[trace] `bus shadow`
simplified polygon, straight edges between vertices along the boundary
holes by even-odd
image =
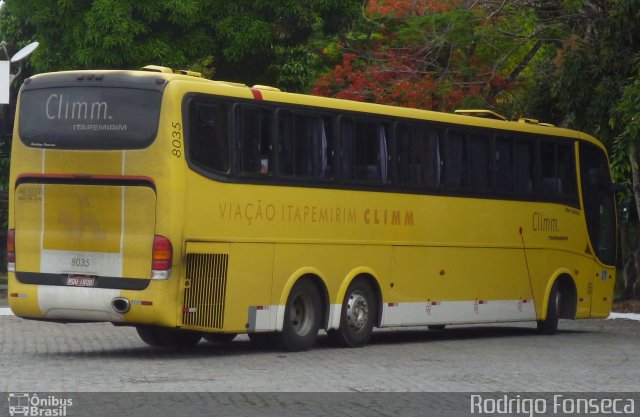
[[[144,345],[111,349],[106,349],[51,352],[47,355],[63,358],[88,359],[135,359],[148,361],[152,360],[173,360],[189,358],[209,358],[219,356],[228,357],[265,354],[285,357],[291,353],[270,347],[258,347],[251,343],[244,335],[237,340],[223,344],[218,344],[201,341],[197,346],[190,348],[165,348],[151,347]],[[476,326],[463,326],[448,328],[444,330],[415,329],[388,329],[375,331],[369,341],[367,346],[401,345],[403,344],[486,339],[523,337],[523,336],[552,338],[578,334],[588,334],[592,331],[572,329],[561,330],[554,336],[540,335],[535,328],[511,326]],[[321,334],[311,350],[321,350],[338,349],[325,334]]]
[[[448,328],[444,330],[415,329],[407,330],[403,329],[387,331],[374,332],[368,344],[376,345],[409,343],[418,342],[431,342],[440,341],[463,340],[506,338],[527,336],[552,337],[556,337],[564,335],[590,333],[590,331],[573,329],[559,330],[557,334],[552,336],[544,335],[540,334],[536,328],[529,327],[507,326],[477,326],[464,326]]]
[[[498,327],[483,326],[481,327],[462,327],[448,328],[444,330],[415,329],[407,330],[394,330],[374,333],[369,343],[374,345],[381,344],[397,344],[419,342],[481,339],[486,338],[496,338],[517,337],[538,334],[535,328],[502,326]]]

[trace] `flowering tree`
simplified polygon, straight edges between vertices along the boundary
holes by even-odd
[[[338,60],[333,69],[318,80],[313,90],[315,94],[356,100],[448,111],[460,107],[496,107],[509,101],[511,92],[527,82],[529,65],[535,60],[538,51],[545,46],[545,34],[549,27],[538,24],[536,9],[519,0],[370,0],[363,8],[364,22],[357,30],[325,49],[325,58]]]

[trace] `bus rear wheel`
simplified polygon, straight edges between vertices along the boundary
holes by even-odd
[[[336,344],[342,346],[355,348],[364,346],[370,339],[376,319],[377,310],[373,291],[370,285],[364,280],[356,280],[350,284],[344,297],[341,313],[340,326],[338,330],[333,330],[329,332],[330,339]]]
[[[166,328],[154,326],[136,326],[137,333],[146,344],[156,347],[185,348],[194,347],[200,340],[202,336],[199,332],[170,328]]]
[[[320,315],[321,305],[320,297],[317,288],[313,282],[307,279],[303,279],[294,285],[289,295],[285,309],[284,321],[282,332],[273,335],[273,339],[279,347],[287,351],[303,351],[308,349],[314,344],[318,334],[321,319]]]
[[[558,287],[558,282],[556,281],[551,289],[547,311],[547,316],[545,320],[537,320],[537,328],[539,333],[548,335],[552,335],[557,332],[562,300],[561,293]]]

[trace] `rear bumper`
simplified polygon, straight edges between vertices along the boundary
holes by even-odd
[[[103,289],[130,290],[145,290],[149,285],[150,279],[132,278],[110,277],[95,277],[95,282],[92,288]],[[41,273],[25,272],[15,272],[16,278],[20,283],[27,284],[51,286],[58,286],[67,287],[68,274]]]
[[[61,277],[56,274],[29,274],[26,279],[23,273],[9,273],[8,298],[10,307],[17,317],[39,320],[107,322],[134,324],[146,324],[173,327],[177,325],[177,302],[176,297],[177,279],[164,281],[123,278],[96,279],[96,287],[75,287],[66,285],[66,275]],[[119,313],[114,307],[113,302],[117,299],[126,299],[130,306],[126,313]],[[114,280],[120,283],[120,287],[143,286],[143,289],[119,288],[104,288],[108,285],[115,286]],[[46,279],[50,280],[46,284],[37,283]]]

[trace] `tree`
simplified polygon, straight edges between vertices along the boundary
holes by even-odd
[[[0,9],[0,38],[8,42],[14,52],[31,41],[40,41],[40,48],[29,59],[29,69],[22,74],[79,69],[136,69],[149,64],[192,69],[217,78],[246,83],[274,85],[289,91],[306,91],[315,77],[316,63],[314,52],[315,42],[328,36],[337,36],[349,27],[358,13],[359,0],[60,0],[6,0]],[[4,109],[1,115],[3,143],[9,143],[13,115]],[[6,185],[8,176],[8,159],[0,160],[0,191]],[[8,146],[2,149],[8,154]]]
[[[548,13],[566,16],[563,37],[557,48],[549,53],[546,60],[541,61],[536,71],[538,75],[527,96],[529,112],[537,117],[564,126],[588,132],[602,140],[609,147],[615,181],[629,184],[630,190],[620,198],[623,203],[627,200],[635,205],[634,213],[640,213],[640,137],[640,122],[637,115],[640,110],[640,4],[637,0],[576,0],[568,2],[549,1]],[[634,278],[640,271],[636,270],[640,264],[640,252],[636,236],[638,219],[631,223],[622,223],[625,247],[622,260],[623,270],[628,276],[625,293],[630,296]]]
[[[458,107],[503,108],[508,110],[512,92],[525,88],[530,72],[530,65],[537,59],[538,51],[546,47],[546,37],[550,31],[550,25],[539,22],[534,7],[522,7],[525,1],[515,0],[370,0],[363,11],[365,19],[357,30],[344,39],[338,39],[333,47],[327,49],[340,59],[332,71],[321,78],[314,89],[316,94],[413,107],[449,111]]]
[[[42,45],[32,59],[35,72],[75,69],[104,68],[133,69],[150,64],[162,65],[174,68],[203,68],[221,78],[239,82],[271,84],[290,90],[300,91],[309,85],[313,72],[308,44],[312,37],[337,33],[349,25],[357,10],[356,1],[324,0],[241,0],[237,1],[217,0],[62,0],[55,2],[44,0],[23,1],[19,0],[7,0],[0,13],[0,34],[9,42],[19,47],[24,42],[37,39]]]

